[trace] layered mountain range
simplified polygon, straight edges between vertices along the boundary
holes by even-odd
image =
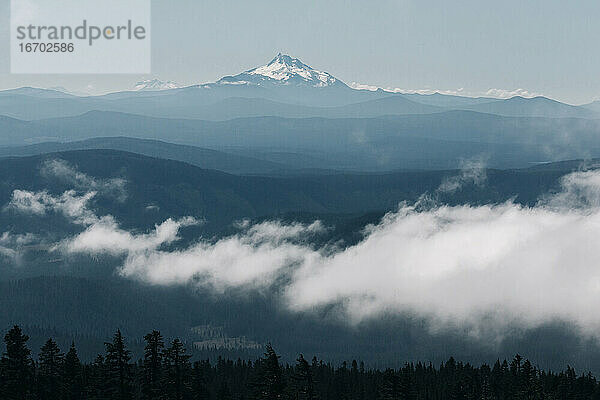
[[[526,167],[536,163],[600,157],[600,112],[595,105],[573,106],[543,97],[502,99],[392,93],[382,90],[354,90],[330,73],[314,69],[297,58],[280,54],[266,64],[211,83],[182,87],[170,81],[150,80],[136,83],[135,90],[88,97],[75,96],[59,90],[24,88],[0,91],[0,146],[21,146],[48,142],[63,143],[101,137],[133,137],[193,146],[284,166],[281,170],[316,169],[383,171],[412,168],[457,168],[462,158],[483,157],[494,168]],[[227,172],[238,169],[222,166]]]
[[[233,76],[225,76],[216,82],[183,87],[171,81],[162,81],[156,78],[138,82],[131,91],[119,92],[98,96],[74,96],[63,90],[27,88],[0,91],[0,105],[1,115],[27,120],[78,115],[91,110],[128,112],[150,116],[218,120],[252,116],[311,117],[375,117],[385,115],[430,114],[453,110],[464,110],[508,116],[549,117],[600,118],[598,106],[593,103],[582,106],[573,106],[543,97],[499,99],[482,97],[476,98],[445,95],[437,93],[428,95],[393,93],[381,89],[374,91],[353,89],[329,73],[312,68],[297,58],[280,54],[268,63]],[[214,109],[227,110],[214,114]],[[47,99],[60,100],[51,102]]]
[[[136,83],[131,90],[96,96],[77,96],[63,89],[22,88],[0,91],[0,305],[0,330],[17,322],[29,328],[34,344],[51,335],[62,343],[100,343],[118,327],[133,338],[155,328],[193,343],[196,327],[218,327],[230,337],[246,337],[253,348],[237,348],[240,358],[271,340],[289,361],[300,351],[334,361],[355,357],[375,365],[400,365],[412,359],[442,361],[452,355],[475,363],[525,353],[547,366],[562,368],[564,363],[597,370],[600,347],[561,319],[540,318],[530,325],[491,324],[474,331],[458,324],[435,325],[448,316],[430,317],[448,302],[476,290],[439,291],[420,288],[422,278],[442,264],[445,274],[466,265],[468,278],[487,274],[488,262],[513,263],[533,246],[535,254],[519,268],[519,276],[535,281],[540,276],[526,276],[543,254],[552,263],[554,250],[567,238],[595,237],[596,224],[579,223],[597,209],[597,174],[600,151],[600,105],[574,106],[543,97],[502,99],[396,93],[353,89],[330,73],[315,69],[296,58],[280,53],[267,64],[212,82],[185,87],[155,78]],[[392,263],[407,261],[417,280],[403,290],[387,285],[404,271]],[[311,281],[307,290],[292,292],[292,279],[313,277],[297,269],[304,265],[315,275],[327,270],[333,275]],[[425,314],[405,306],[409,288],[435,306]],[[297,306],[305,293],[332,296],[317,305]],[[365,319],[346,314],[351,300],[358,302],[354,312],[374,313]],[[583,241],[570,243],[569,251],[590,252],[595,246],[577,247]],[[90,344],[81,353],[89,360],[101,349]],[[364,265],[349,269],[361,253],[368,252]],[[534,295],[505,302],[510,305],[527,304]],[[412,241],[423,241],[416,251],[402,247]],[[479,319],[487,324],[497,313],[491,312]],[[465,253],[452,265],[453,255],[465,247]],[[541,232],[525,241],[512,237]],[[489,238],[482,250],[472,243]],[[571,235],[561,223],[572,229],[588,229]],[[376,304],[387,289],[393,295]],[[492,275],[505,271],[493,264]],[[584,202],[584,213],[572,211]]]

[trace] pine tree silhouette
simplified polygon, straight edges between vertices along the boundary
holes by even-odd
[[[64,358],[64,367],[62,372],[63,376],[63,394],[65,400],[74,400],[81,399],[83,386],[82,377],[82,366],[78,356],[74,341],[72,343],[69,350]]]
[[[159,399],[164,389],[162,386],[163,382],[163,364],[164,342],[162,335],[159,331],[155,330],[143,337],[146,343],[144,351],[143,367],[142,390],[144,398],[150,400]]]
[[[88,379],[88,385],[86,393],[89,398],[93,400],[101,400],[110,399],[111,393],[110,383],[108,380],[107,366],[103,355],[98,355],[94,361],[90,368]]]
[[[54,339],[49,339],[41,349],[39,357],[38,380],[38,395],[41,400],[57,400],[63,397],[62,394],[63,385],[62,378],[62,373],[64,361],[64,357]]]
[[[261,400],[274,400],[281,399],[283,396],[284,387],[281,367],[279,363],[279,357],[276,353],[271,344],[270,343],[266,345],[266,349],[263,357],[256,364],[256,374],[252,383],[252,395],[254,399]]]
[[[178,338],[172,341],[170,346],[165,352],[165,362],[167,378],[167,389],[170,396],[169,397],[176,400],[181,400],[185,398],[189,391],[190,383],[189,379],[190,375],[190,355],[186,354],[186,350],[184,345]]]
[[[22,400],[27,398],[33,386],[33,378],[34,366],[31,357],[31,351],[27,346],[28,336],[24,335],[20,327],[16,325],[4,336],[4,341],[6,346],[6,350],[1,359],[3,383],[2,386],[2,399],[11,400]]]
[[[193,381],[192,385],[193,399],[196,400],[209,400],[210,396],[207,379],[208,372],[210,371],[210,363],[207,361],[200,362],[195,362],[193,369]]]
[[[229,388],[225,379],[222,379],[219,385],[219,388],[216,395],[216,400],[230,400],[232,399],[231,394]]]
[[[121,331],[117,330],[113,337],[113,342],[105,342],[106,352],[106,358],[105,358],[107,378],[109,392],[114,399],[123,400],[127,400],[131,398],[131,383],[132,379],[130,362],[131,358],[131,353],[126,347]]]
[[[312,400],[315,398],[314,385],[312,374],[311,367],[302,354],[299,355],[295,369],[294,374],[292,377],[292,382],[293,398],[296,400]]]

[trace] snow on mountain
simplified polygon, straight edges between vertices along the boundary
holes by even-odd
[[[227,76],[218,81],[219,84],[233,84],[244,85],[253,84],[257,85],[276,84],[319,87],[340,86],[346,86],[343,82],[337,79],[328,73],[314,69],[296,58],[279,53],[275,58],[265,65],[246,71],[234,76]]]
[[[136,83],[133,90],[138,91],[156,91],[174,89],[181,87],[176,83],[172,81],[164,81],[157,79],[147,79],[149,80],[144,80]]]

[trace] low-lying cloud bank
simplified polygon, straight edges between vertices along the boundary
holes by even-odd
[[[385,216],[380,223],[366,228],[364,240],[356,245],[342,249],[316,249],[307,244],[311,236],[326,229],[319,221],[310,225],[267,222],[255,225],[240,224],[238,234],[212,242],[201,240],[191,245],[177,248],[180,229],[198,222],[193,218],[167,220],[147,234],[124,231],[111,216],[97,217],[87,206],[93,194],[76,195],[68,192],[57,198],[47,194],[15,191],[11,205],[24,212],[44,212],[51,206],[84,227],[83,232],[60,243],[55,250],[70,254],[104,254],[122,257],[123,261],[119,271],[123,276],[158,285],[194,284],[220,291],[230,288],[267,288],[276,283],[282,288],[282,302],[291,311],[308,311],[332,304],[341,304],[346,319],[356,322],[379,316],[383,313],[410,313],[427,318],[437,327],[470,327],[474,333],[490,323],[499,328],[514,325],[532,327],[557,319],[574,323],[586,333],[600,332],[600,315],[597,310],[600,299],[600,170],[569,174],[562,179],[562,191],[543,198],[535,208],[511,203],[480,206],[445,206],[401,205],[398,210]],[[463,181],[480,182],[483,177],[476,166],[445,186],[451,191]]]

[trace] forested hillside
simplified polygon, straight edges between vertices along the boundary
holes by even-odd
[[[101,348],[103,339],[118,325],[129,338],[137,338],[158,325],[167,336],[177,336],[186,341],[226,341],[244,337],[251,342],[263,344],[271,340],[289,362],[300,349],[328,360],[341,360],[351,356],[379,366],[391,366],[403,360],[427,359],[438,363],[450,356],[485,363],[500,353],[504,358],[524,348],[545,367],[558,367],[567,361],[594,370],[600,355],[593,342],[575,335],[565,324],[550,322],[530,330],[516,330],[495,348],[465,335],[461,330],[432,334],[425,320],[410,314],[392,314],[351,327],[341,319],[336,305],[325,307],[317,312],[289,313],[278,298],[281,281],[265,291],[227,290],[219,294],[191,285],[175,286],[149,285],[121,277],[118,270],[124,258],[105,255],[66,255],[53,249],[58,242],[84,229],[58,212],[48,212],[41,215],[17,212],[8,206],[16,189],[57,196],[71,190],[84,194],[92,190],[101,190],[88,206],[97,216],[112,215],[124,229],[137,233],[147,233],[166,220],[191,215],[204,222],[200,225],[183,228],[174,249],[199,241],[211,243],[240,232],[238,221],[247,219],[251,225],[274,220],[284,224],[321,222],[326,229],[304,240],[312,247],[346,248],[365,240],[365,227],[378,223],[387,212],[393,212],[402,201],[442,204],[495,204],[510,201],[523,205],[535,205],[543,195],[558,190],[561,177],[586,165],[578,161],[544,165],[518,170],[493,170],[476,165],[460,170],[428,171],[400,171],[381,174],[334,172],[278,176],[242,176],[204,169],[186,163],[111,150],[84,150],[0,159],[0,233],[9,232],[13,235],[36,234],[36,243],[15,245],[18,257],[0,259],[0,326],[5,328],[17,323],[27,328],[36,349],[47,336],[53,336],[63,348],[76,339],[82,360],[90,361]],[[208,325],[222,329],[222,337],[196,337],[191,328]],[[68,167],[64,176],[48,174],[46,163],[57,160]],[[123,193],[103,192],[101,183],[118,182]],[[241,348],[230,353],[221,348],[221,354],[253,354],[253,350]],[[129,346],[138,356],[142,346],[132,341]]]

